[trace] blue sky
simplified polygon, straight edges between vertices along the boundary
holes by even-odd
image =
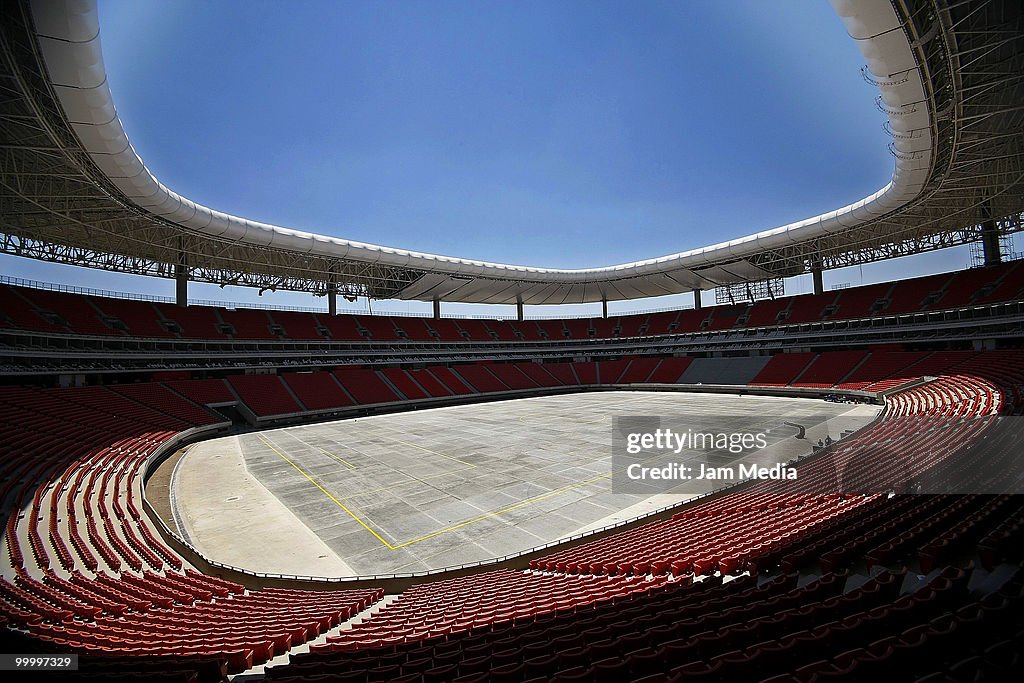
[[[161,181],[194,201],[248,218],[374,243],[491,261],[566,268],[599,266],[672,253],[787,223],[855,201],[886,184],[893,168],[873,90],[859,75],[862,58],[828,3],[815,1],[573,2],[227,2],[101,0],[103,53],[117,110],[136,149]],[[167,281],[76,269],[5,257],[1,262],[8,275],[107,289],[169,295],[174,287]],[[965,248],[825,275],[827,284],[866,282],[965,266]],[[192,297],[255,302],[256,291],[191,285]],[[324,305],[307,294],[278,292],[258,300],[271,305]],[[613,304],[616,311],[688,303],[687,296]],[[427,303],[381,303],[376,310],[427,310]],[[808,291],[804,278],[787,283],[787,292]],[[472,312],[508,313],[503,307],[474,308]]]

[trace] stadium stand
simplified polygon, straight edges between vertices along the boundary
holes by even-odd
[[[273,340],[277,339],[277,335],[271,333],[271,322],[267,312],[253,309],[240,309],[234,310],[218,309],[218,314],[222,322],[229,326],[232,336],[237,339]]]
[[[467,319],[459,319],[456,323],[463,336],[470,341],[483,342],[481,341],[492,342],[493,338],[485,323],[481,320]]]
[[[302,340],[323,341],[324,339],[320,331],[323,326],[316,315],[291,311],[272,311],[271,316],[274,323],[280,326],[284,337],[295,340]]]
[[[430,397],[445,397],[453,395],[453,392],[443,384],[431,373],[429,369],[410,369],[406,371],[417,385],[423,388]]]
[[[288,385],[295,395],[307,409],[314,410],[336,408],[352,405],[353,401],[330,372],[319,371],[306,373],[286,373],[280,376]]]
[[[634,337],[643,335],[648,326],[649,316],[646,314],[636,314],[624,316],[619,318],[620,332],[620,336],[625,337]]]
[[[554,320],[537,320],[536,324],[542,335],[549,341],[559,341],[566,338],[566,331],[562,321]]]
[[[626,599],[633,593],[649,590],[664,583],[664,578],[649,579],[639,576],[596,577],[548,575],[517,571],[497,571],[478,574],[471,577],[415,586],[365,620],[336,636],[328,637],[326,645],[312,647],[313,652],[346,651],[414,642],[436,636],[563,610],[571,610],[603,600]],[[426,614],[434,614],[441,618],[429,618]]]
[[[643,357],[641,358],[633,358],[619,379],[619,383],[625,384],[642,383],[647,382],[653,372],[660,362],[658,358]]]
[[[406,318],[401,320],[396,320],[396,324],[404,338],[415,341],[435,341],[432,329],[428,325],[426,319],[420,318]]]
[[[362,341],[366,339],[360,332],[356,322],[356,317],[349,315],[343,315],[331,316],[319,314],[315,316],[317,321],[328,331],[329,336],[332,341]]]
[[[702,310],[684,310],[680,312],[668,323],[667,332],[671,333],[676,332],[683,333],[696,332],[701,330],[703,323],[711,313],[710,309],[704,309]]]
[[[143,169],[109,101],[93,3],[20,0],[5,4],[1,32],[4,252],[19,257],[176,278],[176,303],[126,300],[87,290],[0,283],[0,652],[80,655],[77,672],[32,672],[30,680],[216,683],[223,681],[554,682],[910,681],[932,683],[1021,680],[1024,669],[1024,496],[1019,495],[1020,435],[1012,429],[1024,408],[1024,271],[1012,239],[1022,228],[1022,14],[1015,2],[918,0],[833,2],[867,62],[863,75],[877,89],[895,162],[891,183],[869,198],[805,221],[673,256],[585,272],[484,264],[351,243],[229,216],[178,197]],[[257,574],[206,559],[147,491],[174,478],[176,459],[195,440],[277,424],[350,418],[474,402],[613,390],[672,392],[680,404],[697,391],[877,403],[882,408],[851,408],[871,422],[835,441],[828,437],[790,460],[798,480],[750,480],[642,515],[654,498],[616,514],[635,517],[518,555],[445,569],[443,577],[413,573],[328,580]],[[382,298],[461,303],[607,303],[711,287],[811,276],[817,293],[748,302],[720,289],[720,305],[678,310],[517,321],[372,315],[368,302]],[[822,273],[970,241],[972,261],[985,267],[824,291]],[[326,295],[367,299],[367,310],[341,315],[187,303],[189,281]],[[446,558],[443,540],[429,533],[417,549]],[[550,458],[550,468],[586,471],[586,462]],[[443,532],[472,533],[453,511]],[[546,491],[539,496],[556,516],[563,501]],[[445,496],[437,481],[414,495]],[[488,558],[496,540],[473,538]],[[425,449],[409,461],[432,465]]]
[[[657,366],[652,371],[648,379],[649,382],[670,384],[678,382],[681,376],[693,361],[692,357],[687,356],[683,357],[667,357],[662,359]]]
[[[178,333],[181,337],[197,339],[224,339],[228,338],[217,315],[218,309],[200,306],[180,307],[157,303],[155,307],[162,320],[168,321],[171,329]]]
[[[620,359],[601,361],[597,362],[598,368],[598,374],[601,384],[616,384],[621,383],[621,377],[628,367],[630,361],[629,357]]]
[[[150,303],[106,297],[93,297],[92,302],[100,312],[100,316],[114,329],[122,329],[127,336],[146,337],[163,337],[172,338],[176,336],[161,325],[159,316]]]
[[[532,389],[538,387],[538,383],[520,370],[518,364],[495,363],[487,366],[487,370],[510,389]]]
[[[430,327],[438,334],[438,340],[447,342],[462,341],[465,339],[454,320],[448,319],[432,319],[429,323]]]
[[[787,386],[800,376],[816,355],[812,353],[784,353],[774,355],[757,375],[751,381],[751,385],[764,386]]]
[[[168,382],[167,386],[174,391],[200,405],[216,405],[234,403],[237,399],[223,379],[209,379],[177,380]]]
[[[195,402],[186,399],[160,383],[151,382],[147,383],[112,385],[110,389],[143,405],[150,406],[169,416],[174,416],[195,424],[207,424],[210,419],[210,414],[197,406]]]
[[[281,414],[296,413],[305,410],[295,399],[277,375],[235,375],[228,377],[228,382],[245,404],[250,407],[255,414],[260,416]]]
[[[510,387],[488,370],[488,364],[479,365],[473,364],[461,364],[450,369],[455,374],[469,386],[473,387],[478,393],[487,393],[507,391]]]
[[[544,341],[545,339],[541,332],[540,328],[535,321],[524,320],[522,321],[508,323],[514,330],[520,338],[526,341]]]
[[[537,386],[544,387],[552,387],[559,386],[559,382],[551,373],[547,371],[545,364],[533,362],[518,362],[515,365],[520,372],[532,380]]]
[[[501,320],[487,320],[485,324],[492,336],[499,341],[516,341],[521,338],[516,332],[514,327],[507,321]]]
[[[904,372],[907,368],[920,361],[929,354],[922,352],[888,351],[872,351],[869,359],[847,375],[842,382],[836,384],[836,388],[847,389],[863,389],[872,385],[877,390],[884,390],[904,383],[914,376],[910,373]]]
[[[984,427],[962,422],[956,448],[936,451],[930,424],[947,424],[950,416],[1010,414],[1022,405],[1024,351],[1010,350],[975,354],[879,353],[878,377],[898,366],[953,367],[949,375],[890,396],[885,415],[868,429],[799,466],[805,478],[800,494],[786,493],[779,482],[765,482],[686,506],[670,518],[540,557],[525,571],[484,572],[442,583],[420,583],[354,625],[269,671],[275,681],[345,670],[347,680],[418,680],[544,672],[543,676],[690,676],[698,672],[739,675],[757,664],[758,675],[858,669],[878,657],[870,649],[881,633],[918,644],[962,617],[985,646],[998,641],[1023,593],[1017,578],[980,601],[965,590],[974,570],[946,564],[976,542],[988,566],[1019,556],[1019,546],[1008,542],[1024,507],[1020,497],[885,495],[872,487],[889,487],[887,450],[870,447],[897,437],[909,471],[925,471],[955,460]],[[37,474],[7,481],[2,498],[7,513],[31,501],[32,517],[8,514],[6,544],[15,579],[0,581],[0,615],[31,643],[72,648],[84,654],[85,671],[184,671],[200,680],[217,680],[287,652],[380,600],[380,589],[320,592],[274,589],[252,590],[190,570],[156,535],[131,492],[145,458],[176,432],[219,419],[160,383],[78,389],[0,390],[5,471]],[[895,655],[885,657],[916,674],[955,668],[959,662]],[[900,589],[909,579],[891,561],[914,556],[926,575],[912,593]],[[849,579],[847,566],[861,556],[882,569],[866,582]],[[838,461],[859,493],[833,492]],[[810,649],[784,637],[796,628],[813,634]],[[605,367],[649,369],[657,359],[640,358]],[[31,440],[34,452],[51,454],[39,464],[17,456]],[[821,564],[818,580],[798,584],[797,573]],[[64,508],[72,515],[83,509],[87,520],[56,521]],[[249,375],[262,385],[281,378]],[[864,363],[856,376],[871,380]],[[721,577],[751,572],[726,583]]]
[[[768,356],[744,356],[742,357],[710,358],[695,358],[682,374],[678,381],[685,384],[719,384],[748,385],[770,360]]]
[[[852,371],[856,371],[866,360],[868,356],[866,352],[860,351],[836,351],[821,353],[791,382],[791,386],[821,388],[826,388],[835,386]]]
[[[568,319],[563,322],[564,329],[568,332],[567,337],[573,339],[579,340],[591,338],[591,320],[588,318],[582,318],[580,319]]]
[[[589,318],[590,328],[594,331],[593,336],[600,338],[609,338],[615,336],[619,328],[618,322],[618,318]]]
[[[374,341],[384,341],[397,340],[401,339],[397,333],[396,320],[390,317],[361,315],[356,317],[358,327],[365,331],[365,336]]]
[[[6,328],[13,329],[34,330],[44,332],[59,332],[64,331],[63,326],[42,317],[26,298],[23,292],[26,288],[0,285],[0,293],[4,294],[0,300],[0,320]]]
[[[476,391],[463,380],[459,377],[449,368],[445,366],[432,366],[426,370],[441,383],[446,388],[454,394],[460,395],[471,394]]]
[[[728,306],[722,305],[711,308],[711,317],[708,323],[702,327],[707,330],[727,330],[737,326],[742,319],[746,318],[750,310],[750,306],[746,304]]]
[[[573,369],[580,385],[592,385],[598,383],[597,366],[595,362],[586,361],[584,362],[577,362],[573,363]]]
[[[965,363],[975,357],[978,353],[970,351],[938,351],[926,355],[904,368],[901,374],[917,377],[937,376],[949,371],[963,363]]]
[[[923,310],[940,297],[944,289],[949,284],[950,276],[948,273],[901,281],[894,284],[888,297],[888,303],[881,312],[885,314],[898,314],[911,313]]]
[[[386,368],[381,371],[381,375],[396,389],[403,395],[405,399],[411,400],[425,398],[429,395],[418,383],[403,370],[398,368]]]
[[[111,335],[119,333],[99,319],[99,312],[93,303],[93,296],[68,296],[64,293],[37,289],[25,289],[20,293],[30,300],[35,309],[46,319],[55,321],[58,325],[62,324],[77,334],[88,335]]]
[[[996,285],[987,293],[983,290],[979,291],[973,303],[982,304],[1018,300],[1024,297],[1024,268],[1020,262],[1016,261],[999,275]]]
[[[818,295],[800,295],[761,302],[609,318],[521,321],[416,318],[392,316],[338,315],[191,306],[187,308],[4,285],[0,291],[5,294],[0,324],[8,327],[78,334],[151,336],[215,340],[229,338],[256,340],[322,340],[321,328],[335,341],[456,342],[460,341],[499,342],[578,340],[729,330],[945,310],[1020,300],[1024,283],[1024,270],[1015,263],[851,288]]]
[[[787,310],[790,304],[790,299],[780,298],[769,301],[759,301],[751,306],[745,325],[747,327],[776,326],[779,322],[781,317],[784,317],[783,312]]]
[[[347,366],[335,368],[334,373],[348,393],[359,404],[369,404],[395,402],[401,400],[388,385],[383,382],[374,369]]]
[[[878,312],[881,302],[885,299],[892,287],[891,282],[851,288],[841,290],[836,304],[836,312],[828,318],[833,319],[844,319],[867,318],[871,317]]]
[[[930,304],[924,306],[924,310],[938,310],[955,308],[970,305],[981,291],[994,288],[996,279],[1003,274],[1000,270],[991,270],[987,268],[975,268],[954,273],[952,277],[943,290],[942,296]]]

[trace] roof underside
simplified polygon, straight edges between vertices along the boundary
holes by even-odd
[[[1024,21],[1019,0],[948,2],[944,0],[832,0],[869,64],[864,74],[880,89],[879,105],[889,116],[895,165],[893,181],[873,196],[837,211],[740,240],[639,263],[575,271],[505,266],[375,247],[246,221],[198,206],[157,184],[124,138],[126,151],[109,154],[99,111],[114,111],[103,80],[107,101],[93,105],[83,87],[69,87],[60,52],[66,44],[46,36],[74,24],[74,15],[57,22],[25,0],[3,21],[0,76],[0,252],[124,272],[171,277],[183,265],[195,281],[325,293],[331,285],[351,296],[488,303],[558,304],[641,298],[805,273],[817,266],[826,269],[869,262],[977,241],[985,225],[1003,234],[1021,230],[1024,204]],[[115,169],[137,163],[142,170],[130,178]],[[150,186],[159,188],[151,194],[136,194],[132,188]]]

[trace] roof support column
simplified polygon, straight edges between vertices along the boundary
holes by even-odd
[[[823,273],[820,261],[815,263],[814,267],[812,269],[813,291],[814,294],[822,294],[824,290],[823,287]]]
[[[517,297],[516,305],[517,309],[517,321],[524,321],[524,305],[522,299]]]
[[[178,261],[175,265],[175,301],[177,306],[184,307],[188,306],[188,288],[189,272],[187,260],[187,255],[184,248],[184,242],[183,238],[179,238]]]
[[[433,309],[433,319],[438,320],[441,318],[441,312],[440,299],[436,298],[432,301]]]
[[[999,232],[995,221],[992,217],[990,204],[987,200],[981,209],[986,219],[982,222],[981,229],[981,238],[983,250],[984,264],[985,267],[996,265],[1002,262],[1002,257]]]
[[[694,306],[694,310],[702,310],[702,305],[701,294],[702,290],[699,288],[693,288]]]
[[[326,293],[328,306],[328,312],[331,317],[337,315],[337,289],[336,276],[334,272],[334,265],[330,264],[328,270],[328,280]]]
[[[608,303],[606,298],[602,298],[602,318],[607,320],[608,316]]]

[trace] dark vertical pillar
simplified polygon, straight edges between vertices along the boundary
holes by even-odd
[[[822,294],[824,290],[823,287],[823,272],[820,266],[820,262],[812,269],[813,289],[813,294]]]
[[[438,320],[441,318],[441,308],[440,303],[441,303],[439,299],[434,299],[432,303],[433,303],[433,319]]]
[[[175,266],[175,301],[177,306],[184,307],[188,306],[188,285],[189,273],[187,259],[187,255],[184,249],[183,239],[179,239],[178,262]]]
[[[334,269],[334,265],[332,262],[328,267],[328,278],[326,294],[328,302],[328,311],[330,316],[337,316],[337,278]]]
[[[693,288],[694,304],[694,308],[697,310],[702,310],[701,289],[699,288]]]
[[[516,306],[517,308],[517,321],[524,321],[524,305],[521,299],[517,298]]]
[[[996,222],[992,216],[990,203],[987,200],[982,209],[985,219],[982,223],[981,229],[982,233],[982,242],[984,261],[985,267],[996,265],[1002,262],[1002,256],[998,228]]]
[[[608,304],[607,299],[602,299],[602,316],[604,319],[608,319]]]

